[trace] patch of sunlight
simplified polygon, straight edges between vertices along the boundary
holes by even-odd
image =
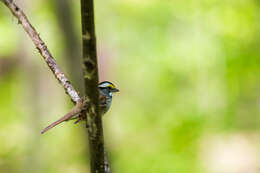
[[[26,138],[27,134],[26,127],[20,123],[13,123],[13,124],[1,129],[0,134],[1,143],[0,144],[0,151],[4,151],[9,150],[12,148],[16,147],[21,146],[26,142]]]
[[[6,21],[4,20],[3,19],[0,23],[0,54],[3,55],[9,55],[15,52],[16,44],[17,43],[19,38],[18,39],[17,33],[14,28],[15,27],[16,27],[15,25],[13,26],[8,25]],[[16,23],[16,20],[13,20],[13,23]]]
[[[160,0],[162,1],[156,0],[141,0],[143,1],[137,0],[126,0],[122,2],[125,4],[138,5],[139,7],[141,6],[143,7],[151,5],[158,3],[168,2],[168,0],[162,0],[164,1]],[[118,0],[114,0],[116,1]],[[121,1],[120,3],[122,3]]]

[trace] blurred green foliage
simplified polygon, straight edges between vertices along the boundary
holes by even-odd
[[[260,118],[260,50],[260,0],[232,0],[228,1],[206,0],[189,0],[183,1],[171,0],[111,0],[109,1],[95,1],[97,40],[98,44],[100,79],[112,81],[120,89],[120,93],[114,96],[112,107],[104,118],[105,140],[112,167],[112,172],[137,173],[147,172],[152,173],[189,173],[218,172],[208,164],[210,160],[206,154],[216,150],[205,142],[214,141],[214,137],[241,135],[251,143],[255,150],[259,151],[259,141],[255,143],[250,137],[259,132]],[[1,3],[0,10],[0,63],[3,58],[14,59],[20,63],[15,69],[6,74],[0,74],[0,172],[44,172],[48,173],[61,172],[88,172],[89,168],[86,141],[83,131],[84,125],[75,126],[72,122],[66,123],[42,136],[39,133],[40,129],[66,112],[69,108],[64,92],[55,80],[31,42],[10,12]],[[35,27],[63,69],[66,60],[64,41],[66,37],[59,25],[55,5],[50,1],[18,1]],[[80,41],[80,2],[69,0],[78,39]],[[252,169],[259,173],[260,167],[252,165]],[[218,162],[214,162],[218,167]]]

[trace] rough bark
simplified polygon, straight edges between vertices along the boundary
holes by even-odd
[[[102,118],[99,114],[99,107],[98,74],[98,70],[96,48],[96,43],[94,21],[94,13],[93,0],[81,0],[82,31],[83,49],[83,73],[84,77],[85,89],[86,102],[88,102],[88,106],[85,112],[87,120],[87,129],[89,137],[89,141],[91,164],[91,173],[110,173],[110,168],[105,153],[104,146],[104,142],[102,122]],[[14,16],[18,19],[18,23],[21,24],[29,36],[47,64],[57,79],[71,98],[74,103],[78,103],[81,99],[79,95],[66,77],[62,70],[58,66],[56,62],[44,43],[35,29],[31,24],[22,10],[11,0],[0,0],[2,2],[8,7]]]
[[[47,64],[57,79],[63,87],[64,88],[66,93],[70,96],[73,102],[76,103],[80,100],[80,98],[78,94],[65,75],[61,69],[60,69],[55,60],[49,51],[45,43],[44,43],[35,29],[31,24],[26,16],[22,10],[11,0],[0,0],[2,2],[8,7],[14,16],[18,19],[18,23],[21,24],[24,29],[29,36]]]
[[[95,32],[94,11],[94,7],[93,0],[81,0],[81,15],[82,25],[83,59],[83,71],[85,87],[85,94],[86,98],[89,102],[89,109],[87,109],[87,125],[89,140],[90,155],[91,165],[91,173],[106,173],[110,172],[109,165],[107,160],[105,156],[104,143],[103,131],[102,122],[102,118],[99,113],[99,102],[98,79],[98,66],[97,62],[96,41]]]

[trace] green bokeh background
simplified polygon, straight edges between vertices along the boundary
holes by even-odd
[[[120,93],[114,96],[112,107],[104,118],[105,143],[113,172],[128,173],[227,173],[260,173],[260,147],[260,9],[260,0],[230,0],[226,1],[210,0],[111,0],[107,1],[95,0],[96,30],[99,61],[100,80],[110,80],[120,89]],[[61,172],[68,173],[89,172],[89,157],[84,130],[84,124],[76,125],[71,122],[66,123],[41,136],[39,132],[46,125],[66,113],[72,106],[69,99],[51,73],[28,37],[6,7],[0,3],[0,172],[7,173],[27,172],[52,173]],[[36,1],[28,0],[16,2],[22,7],[59,64],[69,76],[68,63],[66,63],[66,35],[60,25],[57,16],[57,7],[53,1],[40,0]],[[72,12],[72,22],[79,46],[81,33],[80,24],[80,1],[66,0]]]

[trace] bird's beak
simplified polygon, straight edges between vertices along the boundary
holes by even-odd
[[[114,88],[113,87],[112,92],[118,92],[120,91],[116,88]]]

